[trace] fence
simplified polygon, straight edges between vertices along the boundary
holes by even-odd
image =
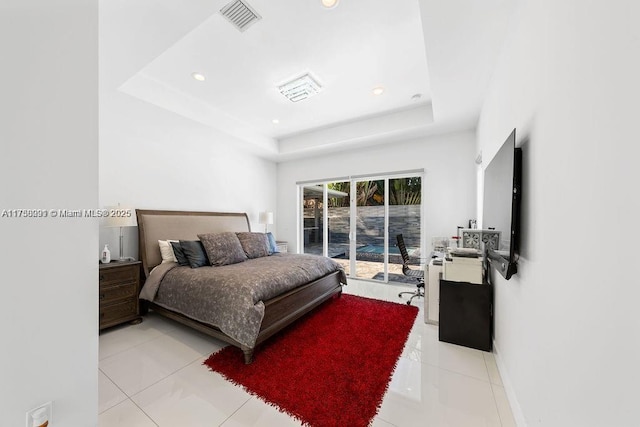
[[[389,209],[389,233],[390,245],[394,245],[397,233],[403,235],[407,247],[420,248],[420,215],[421,205],[391,205]],[[384,228],[384,206],[362,206],[357,208],[356,229],[359,243],[370,245],[381,245],[380,237]],[[349,216],[350,208],[346,207],[328,208],[329,243],[348,243],[349,227]],[[323,226],[321,213],[316,226],[313,208],[304,209],[304,224],[307,231],[305,241],[310,238],[314,241],[321,241]]]

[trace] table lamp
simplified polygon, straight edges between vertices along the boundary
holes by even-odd
[[[267,212],[260,212],[259,215],[259,223],[261,224],[265,224],[265,233],[267,233],[267,228],[269,224],[273,224],[273,212],[265,211]]]
[[[108,207],[106,208],[110,214],[106,219],[104,225],[107,227],[119,227],[119,261],[125,261],[129,258],[124,257],[124,240],[123,227],[133,227],[137,225],[134,209],[119,206]]]

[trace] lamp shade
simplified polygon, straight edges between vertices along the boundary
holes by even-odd
[[[135,218],[134,210],[130,208],[118,206],[109,206],[104,208],[109,211],[109,215],[105,218],[104,225],[106,227],[132,227],[137,225],[136,216]]]
[[[260,212],[259,217],[259,223],[262,224],[273,224],[273,212],[267,212]]]

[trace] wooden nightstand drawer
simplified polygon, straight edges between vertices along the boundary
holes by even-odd
[[[136,298],[137,290],[137,282],[130,282],[128,283],[123,283],[107,285],[100,285],[99,299],[100,303],[107,303],[115,300]]]
[[[103,328],[119,324],[120,323],[137,318],[138,306],[138,300],[136,299],[123,300],[123,301],[112,304],[100,306],[100,316],[99,318],[100,328]]]
[[[99,274],[99,281],[100,285],[116,283],[138,281],[139,273],[137,268],[132,268],[131,264],[126,266],[121,266],[113,267],[101,268]]]

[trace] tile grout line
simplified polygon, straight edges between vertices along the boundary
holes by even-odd
[[[125,391],[120,388],[111,377],[110,377],[103,371],[99,368],[98,367],[98,371],[102,373],[118,390],[122,392],[122,393],[125,397],[125,399],[104,410],[103,411],[98,413],[98,415],[102,414],[118,405],[127,400],[130,400],[130,398]]]
[[[440,369],[444,371],[462,376],[471,379],[479,381],[485,383],[491,383],[491,381],[490,380],[486,380],[469,375],[450,369],[439,366],[425,361],[422,361],[418,363],[420,363],[435,368]],[[488,376],[488,371],[487,374]]]
[[[126,348],[116,352],[108,356],[98,360],[100,364],[100,362],[105,361],[109,359],[114,356],[118,355],[125,352],[126,351],[133,349],[142,345],[148,343],[166,335],[166,331],[159,331],[160,333],[159,335],[148,339]]]
[[[185,369],[190,366],[201,358],[203,357],[207,357],[208,356],[203,356],[201,355],[196,358],[190,361],[185,365],[169,373],[160,379],[147,386],[142,389],[131,394],[131,396],[129,396],[125,391],[125,395],[127,395],[127,397],[132,398],[153,386],[182,370]]]
[[[126,399],[110,408],[106,410],[99,414],[97,415],[101,415],[123,404],[128,401],[141,411],[156,427],[160,427],[147,413],[134,402],[131,398],[127,397]]]
[[[392,427],[398,427],[397,425],[377,415],[373,418],[373,422],[374,421],[377,419],[381,420],[382,421]]]
[[[218,427],[223,427],[226,422],[228,421],[241,409],[253,398],[253,396],[247,393],[248,395],[248,399],[234,411],[220,424],[219,423]]]
[[[158,423],[137,404],[132,398],[148,389],[178,372],[190,366],[197,361],[202,358],[207,356],[201,355],[189,362],[184,366],[168,374],[162,378],[157,381],[138,391],[130,395],[116,384],[106,373],[99,368],[98,370],[102,372],[126,397],[124,400],[101,412],[99,415],[108,411],[128,400],[130,401],[144,413],[156,426],[160,427]]]
[[[495,408],[498,416],[499,421],[501,426],[504,425],[500,411],[499,407],[498,406],[496,397],[494,387],[493,381],[491,381],[491,375],[489,375],[489,373],[487,361],[485,356],[483,354],[483,359],[489,380],[491,391],[494,401]]]
[[[158,427],[160,427],[160,425],[147,413],[134,401],[132,400],[134,399],[129,398],[129,399],[150,421]]]

